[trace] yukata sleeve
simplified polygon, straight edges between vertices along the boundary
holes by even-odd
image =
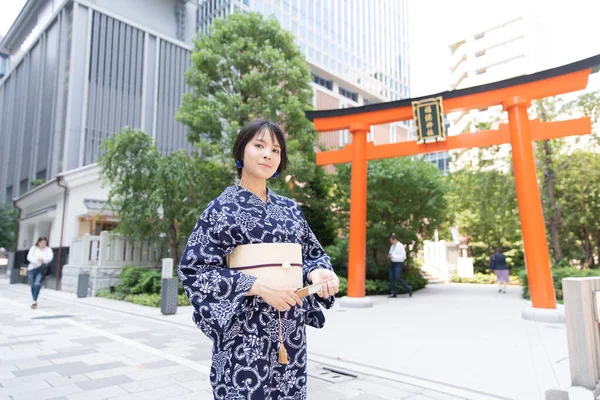
[[[234,249],[234,241],[228,229],[229,225],[224,215],[211,203],[203,213],[197,222],[191,234],[177,270],[186,294],[194,308],[194,319],[199,328],[211,338],[213,332],[222,332],[240,310],[248,292],[257,279],[249,275],[226,268],[225,257]]]
[[[302,240],[303,270],[303,277],[305,285],[310,284],[308,277],[311,272],[317,269],[325,269],[333,271],[333,268],[329,257],[326,253],[302,214],[302,221],[304,228],[304,232]],[[334,304],[335,297],[333,296],[324,299],[315,295],[314,298],[326,308],[330,308]],[[314,296],[308,296],[312,298]]]

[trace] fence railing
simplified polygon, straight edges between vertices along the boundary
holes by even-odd
[[[72,242],[70,251],[69,264],[82,267],[91,266],[122,266],[140,264],[158,263],[160,256],[160,250],[147,242],[132,241],[107,231],[103,231],[97,236],[86,234]]]

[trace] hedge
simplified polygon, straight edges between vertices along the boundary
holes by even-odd
[[[572,267],[565,267],[561,268],[553,268],[552,272],[555,292],[557,300],[563,300],[563,296],[562,279],[570,277],[591,277],[600,276],[600,269],[579,269]],[[526,269],[519,272],[519,278],[523,287],[523,298],[530,299]]]

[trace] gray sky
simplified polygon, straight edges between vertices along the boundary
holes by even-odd
[[[2,0],[0,8],[1,9],[0,16],[0,36],[4,36],[18,15],[26,1],[24,0]]]

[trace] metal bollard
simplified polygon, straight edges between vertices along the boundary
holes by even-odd
[[[87,297],[88,295],[88,291],[89,287],[90,273],[88,272],[80,272],[78,276],[77,297],[80,298]]]
[[[173,258],[166,258],[162,260],[162,274],[161,297],[161,310],[162,314],[167,315],[175,314],[177,310],[178,296],[178,288],[179,280],[174,278],[173,277]]]

